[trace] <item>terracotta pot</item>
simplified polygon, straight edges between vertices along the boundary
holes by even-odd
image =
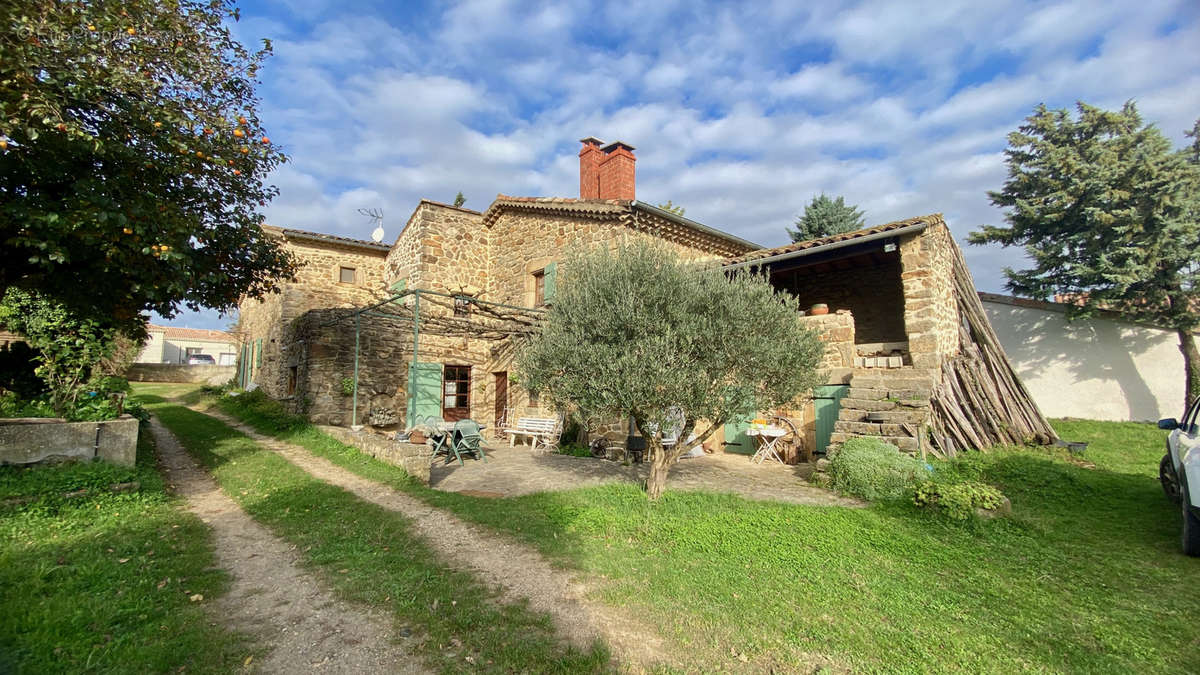
[[[809,313],[811,315],[825,315],[829,313],[829,309],[827,304],[822,303],[818,303],[811,306]]]
[[[425,443],[427,439],[425,435],[420,431],[415,430],[410,433],[409,442],[415,444],[421,444]]]

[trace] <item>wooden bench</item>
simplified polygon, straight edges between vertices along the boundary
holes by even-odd
[[[547,449],[556,446],[561,432],[561,423],[559,419],[538,417],[518,417],[516,424],[502,429],[503,433],[509,434],[510,447],[515,446],[516,436],[528,436],[531,440],[531,448],[536,449],[540,441]]]

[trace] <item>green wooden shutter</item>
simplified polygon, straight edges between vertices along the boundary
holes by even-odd
[[[556,289],[556,263],[551,261],[544,269],[544,276],[543,299],[544,303],[550,303],[555,299]]]
[[[263,339],[259,338],[257,341],[257,354],[255,363],[256,367],[261,367],[262,363]]]
[[[249,368],[250,364],[247,345],[243,345],[241,350],[240,369],[240,382],[241,388],[245,389],[249,382]]]
[[[407,418],[406,425],[410,429],[416,424],[431,416],[441,419],[442,415],[442,380],[443,368],[441,364],[418,362],[415,366],[414,378],[410,381],[410,389],[408,393]]]

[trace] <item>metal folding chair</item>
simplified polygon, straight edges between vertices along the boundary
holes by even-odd
[[[470,454],[486,462],[486,457],[482,444],[482,437],[478,423],[470,419],[464,419],[456,422],[450,434],[450,449],[461,465],[465,465],[462,459],[462,454]]]

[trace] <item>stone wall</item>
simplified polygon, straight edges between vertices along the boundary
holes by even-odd
[[[792,277],[786,287],[799,300],[802,310],[818,303],[826,303],[830,311],[847,310],[853,313],[857,341],[861,343],[896,342],[905,340],[906,330],[904,315],[905,299],[901,278],[901,262],[898,253],[885,253],[874,256],[863,256],[852,260],[852,268],[816,274],[805,274],[803,268]]]
[[[299,259],[301,266],[294,281],[282,282],[277,293],[268,294],[261,299],[244,299],[239,308],[238,335],[245,345],[256,345],[262,340],[262,358],[254,357],[247,366],[250,370],[250,380],[256,383],[272,398],[283,399],[289,396],[289,354],[285,353],[285,331],[291,321],[312,309],[357,307],[370,304],[384,297],[384,267],[385,251],[335,242],[314,241],[302,238],[284,238],[284,247]],[[340,282],[340,267],[354,268],[356,272],[354,284]]]
[[[819,366],[821,371],[829,371],[840,368],[852,367],[855,354],[856,324],[857,317],[849,311],[843,309],[826,315],[811,315],[800,317],[798,321],[802,327],[816,331],[825,346],[825,352]]]
[[[594,217],[521,211],[511,208],[497,217],[490,230],[495,253],[487,298],[493,301],[524,306],[533,306],[535,289],[534,273],[553,263],[557,263],[560,279],[563,272],[563,263],[569,253],[600,247],[614,247],[642,239],[665,242],[685,259],[710,259],[715,254],[707,242],[693,244],[657,236],[653,230],[633,228],[621,219],[600,220]]]
[[[0,465],[9,464],[24,465],[47,461],[101,459],[125,466],[134,466],[136,459],[136,449],[139,430],[139,420],[124,414],[120,419],[96,422],[67,422],[59,419],[23,418],[0,420]]]
[[[916,368],[939,368],[943,360],[958,353],[959,339],[959,316],[953,284],[953,255],[951,247],[956,246],[947,226],[940,222],[931,225],[921,232],[902,238],[900,245],[904,299],[904,317],[912,363]]]
[[[339,427],[323,425],[320,429],[342,443],[356,447],[364,453],[404,469],[407,474],[425,485],[430,485],[431,449],[424,444],[402,443],[390,440],[380,435],[363,430],[355,431]]]
[[[411,216],[386,259],[386,276],[389,287],[403,280],[407,289],[419,288],[449,293],[483,294],[486,300],[491,262],[490,231],[483,225],[481,213],[423,200]]]
[[[278,397],[293,411],[308,415],[316,423],[347,426],[354,422],[354,397],[344,393],[343,381],[354,377],[355,336],[354,319],[349,310],[314,310],[293,322],[284,341],[281,377],[295,377],[295,388],[290,394],[286,392],[286,383],[262,383],[268,394],[282,387],[286,394]],[[388,409],[396,413],[400,429],[408,426],[406,417],[409,371],[412,358],[412,321],[407,318],[388,318],[375,315],[361,315],[359,327],[358,424],[365,424],[372,410]],[[420,337],[419,362],[471,366],[470,417],[485,424],[493,424],[494,386],[490,366],[493,341],[426,334]]]
[[[147,363],[135,363],[130,366],[124,376],[131,381],[143,382],[201,383],[205,384],[220,385],[226,383],[235,377],[237,371],[235,366],[195,365],[161,364]]]

